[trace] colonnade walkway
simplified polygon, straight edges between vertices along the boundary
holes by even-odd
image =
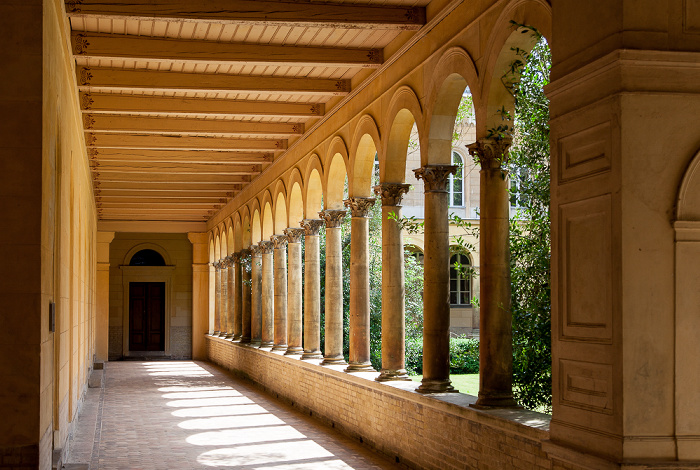
[[[396,464],[294,408],[278,401],[248,383],[211,364],[193,361],[126,361],[106,363],[104,388],[89,388],[76,428],[66,469],[168,469],[192,469],[223,468],[284,470],[299,469],[380,469],[397,468]]]

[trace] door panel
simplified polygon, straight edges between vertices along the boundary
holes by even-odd
[[[129,351],[163,351],[165,339],[165,283],[159,282],[131,282],[129,286]]]

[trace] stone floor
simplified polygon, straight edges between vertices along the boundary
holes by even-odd
[[[109,362],[105,369],[105,387],[89,389],[77,426],[66,469],[189,469],[222,468],[285,470],[298,469],[374,469],[397,468],[397,465],[359,443],[312,419],[293,408],[275,400],[250,384],[210,364],[190,361],[155,361],[151,362]]]

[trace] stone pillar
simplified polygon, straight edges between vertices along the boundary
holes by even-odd
[[[345,206],[351,209],[351,251],[350,274],[350,329],[349,362],[346,372],[369,371],[374,371],[370,361],[370,307],[369,284],[369,212],[376,200],[372,198],[354,197],[344,201]]]
[[[215,286],[214,307],[215,305],[214,314],[214,328],[213,335],[218,336],[221,330],[220,325],[221,303],[221,261],[217,259],[213,264],[215,271]]]
[[[241,259],[241,252],[232,254],[233,284],[233,311],[232,313],[233,331],[232,341],[239,341],[242,336],[242,294]]]
[[[480,256],[480,381],[478,399],[474,406],[478,408],[505,407],[513,407],[517,406],[512,393],[512,333],[509,232],[509,179],[503,165],[507,160],[507,153],[510,144],[509,140],[481,139],[468,147],[471,155],[480,163],[480,234],[479,238]]]
[[[251,271],[251,287],[252,292],[251,321],[252,343],[254,347],[260,347],[262,339],[262,300],[261,296],[262,290],[262,255],[260,247],[253,245],[251,249],[250,267]]]
[[[209,277],[210,267],[208,261],[208,234],[199,232],[190,232],[188,237],[192,244],[193,249],[192,282],[192,358],[195,360],[203,360],[207,359],[207,348],[205,335],[208,333],[209,325],[208,319],[209,313]]]
[[[261,326],[261,348],[272,348],[274,345],[274,291],[273,268],[274,264],[273,253],[273,245],[271,241],[260,241],[259,245],[262,257],[261,296]]]
[[[229,265],[227,257],[225,257],[220,260],[220,280],[221,284],[220,293],[220,331],[219,335],[226,338],[228,326],[227,319],[228,321],[228,308],[229,304],[228,299],[228,265]]]
[[[401,200],[404,194],[410,190],[410,184],[392,183],[383,183],[374,188],[375,193],[381,197],[382,203],[382,369],[377,381],[398,380],[410,380],[405,369],[405,286],[403,245],[400,226],[397,221],[389,218],[391,213],[395,214],[396,220],[401,218]]]
[[[242,291],[241,300],[242,298],[241,307],[242,312],[241,331],[241,339],[239,343],[246,344],[251,342],[251,273],[247,266],[250,264],[251,252],[250,250],[241,250],[241,287]]]
[[[306,219],[300,222],[304,229],[305,261],[304,266],[305,270],[304,277],[304,337],[303,341],[304,351],[301,359],[321,359],[323,356],[320,349],[320,261],[319,232],[324,220],[316,219]]]
[[[288,347],[285,354],[290,355],[299,355],[303,353],[302,340],[302,272],[301,243],[304,233],[304,229],[300,228],[289,228],[284,230],[288,240],[288,291],[287,295],[288,333],[287,341]]]
[[[233,255],[226,256],[227,272],[228,276],[227,283],[227,296],[226,319],[226,339],[233,339],[233,331],[234,323],[233,318],[234,302],[235,280],[236,282]]]
[[[418,179],[424,180],[425,210],[424,234],[425,238],[424,265],[424,299],[423,380],[417,391],[422,393],[445,392],[455,391],[449,379],[449,333],[450,315],[449,292],[449,226],[448,215],[449,195],[447,189],[448,177],[456,171],[457,167],[446,165],[427,165],[414,171]]]
[[[287,244],[288,240],[285,235],[274,235],[270,238],[274,247],[273,251],[274,275],[273,289],[274,301],[273,313],[274,311],[274,343],[273,350],[278,351],[287,351],[287,298],[288,294],[287,289]]]
[[[108,362],[109,328],[109,269],[110,265],[109,254],[109,246],[115,235],[115,232],[107,232],[97,231],[97,253],[96,294],[96,308],[97,312],[96,319],[96,335],[95,356],[97,361]]]
[[[342,249],[341,230],[340,225],[347,211],[340,210],[328,210],[318,213],[326,222],[326,261],[325,284],[325,351],[323,365],[345,364],[343,353],[343,297],[342,274]]]

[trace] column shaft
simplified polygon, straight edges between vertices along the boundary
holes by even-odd
[[[252,325],[251,329],[252,333],[252,344],[258,347],[261,345],[262,337],[262,262],[260,246],[253,247],[251,264],[252,286]]]
[[[220,323],[221,301],[221,273],[220,264],[218,260],[214,265],[215,269],[215,292],[214,303],[215,307],[214,314],[214,335],[219,335],[221,330],[220,329]]]
[[[226,339],[232,339],[234,335],[233,333],[234,325],[235,281],[235,267],[233,261],[233,259],[230,255],[227,259],[228,265],[227,274],[228,272],[228,285],[227,304]]]
[[[305,250],[304,277],[304,338],[303,343],[304,351],[301,359],[319,359],[323,357],[320,348],[320,256],[319,231],[324,221],[316,219],[307,219],[301,222],[305,230],[304,245]]]
[[[262,251],[261,306],[261,316],[262,320],[261,337],[261,348],[274,347],[274,289],[273,268],[274,264],[272,242],[268,241],[261,241],[259,245]]]
[[[302,261],[301,254],[302,250],[301,243],[303,236],[304,230],[300,228],[289,228],[284,231],[288,241],[288,275],[287,284],[288,288],[287,299],[288,328],[287,335],[287,341],[288,347],[286,353],[288,355],[295,355],[302,354],[303,350],[302,345]]]
[[[395,213],[396,220],[401,218],[401,196],[408,191],[411,185],[401,184],[383,183],[375,188],[375,193],[382,197],[382,365],[381,374],[376,380],[380,381],[391,380],[410,380],[405,369],[405,286],[403,246],[400,227],[397,221],[389,218],[390,213]]]
[[[348,372],[373,370],[370,360],[370,309],[369,286],[369,223],[368,214],[371,207],[374,203],[374,199],[354,197],[345,201],[345,205],[351,208],[352,217],[351,222],[351,252],[350,275],[350,335]]]
[[[415,171],[417,177],[425,181],[425,211],[424,234],[425,238],[424,267],[424,328],[423,351],[423,380],[417,391],[424,393],[455,391],[451,384],[449,377],[450,362],[449,357],[449,331],[450,315],[449,292],[449,235],[447,177],[456,170],[456,166],[430,165]]]
[[[220,336],[225,337],[227,333],[228,326],[227,322],[228,316],[228,266],[227,261],[225,258],[221,260],[221,279],[220,300],[221,304],[220,309]]]
[[[480,179],[480,297],[480,383],[478,399],[474,407],[516,407],[512,392],[512,338],[509,233],[509,198],[507,173],[500,165],[505,159],[509,142],[490,139],[483,139],[470,146],[470,152],[477,155],[481,166]]]
[[[234,288],[233,295],[234,299],[233,308],[233,340],[240,340],[242,335],[242,295],[243,293],[242,288],[241,265],[241,253],[234,254],[234,263],[233,267],[234,271]]]
[[[342,245],[340,224],[346,211],[325,211],[318,214],[326,220],[326,274],[325,297],[325,352],[322,364],[345,364],[343,353],[343,303],[342,280]]]
[[[242,266],[241,272],[242,284],[241,282],[242,294],[242,316],[241,343],[250,343],[251,339],[251,274],[248,268]],[[245,249],[242,255],[246,261],[244,264],[248,264],[248,260],[250,259],[250,251]]]
[[[286,351],[287,347],[287,298],[288,294],[287,289],[287,237],[283,235],[273,235],[272,240],[274,247],[273,251],[274,273],[274,283],[273,288],[274,294],[274,343],[273,350]]]

